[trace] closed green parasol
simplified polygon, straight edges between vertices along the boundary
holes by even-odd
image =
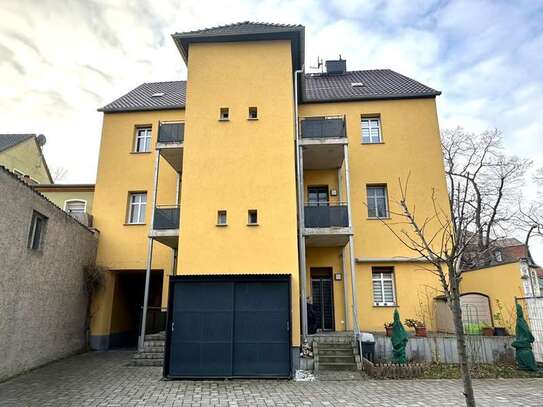
[[[532,350],[532,343],[534,342],[534,338],[526,321],[524,318],[522,307],[517,303],[516,308],[517,319],[516,322],[516,338],[512,345],[516,350],[516,359],[518,368],[523,370],[536,371],[538,370]]]
[[[391,339],[393,350],[393,362],[403,364],[407,363],[406,350],[405,350],[408,340],[408,335],[405,330],[400,320],[400,316],[396,309],[394,312],[394,321],[392,327],[392,334]]]

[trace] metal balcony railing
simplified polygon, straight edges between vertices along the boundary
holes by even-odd
[[[301,120],[301,132],[302,138],[316,139],[327,138],[342,138],[346,137],[345,130],[345,122],[343,118],[306,118]]]
[[[161,123],[159,128],[158,141],[160,143],[182,143],[184,140],[184,123]]]
[[[317,228],[340,227],[349,227],[348,210],[347,205],[342,203],[336,204],[326,204],[320,203],[316,204],[310,203],[305,205],[304,210],[304,224],[306,228]]]
[[[157,230],[170,229],[179,229],[180,210],[178,205],[171,205],[169,206],[157,206],[154,211],[153,229]]]

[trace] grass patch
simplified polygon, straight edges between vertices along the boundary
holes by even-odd
[[[533,372],[518,370],[514,364],[478,364],[471,367],[472,378],[476,379],[495,378],[543,378],[543,369],[541,369],[537,372]],[[458,379],[461,377],[459,365],[451,364],[432,363],[423,369],[423,375],[419,378],[430,379]]]

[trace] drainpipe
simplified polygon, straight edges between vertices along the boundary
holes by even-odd
[[[351,194],[350,191],[350,176],[348,152],[348,144],[344,144],[345,177],[346,189],[346,201],[348,210],[349,226],[351,233],[349,236],[349,250],[351,273],[351,283],[352,303],[353,333],[358,337],[359,330],[358,313],[358,305],[356,293],[356,277],[355,262],[353,236],[352,217],[350,199]]]
[[[349,331],[349,314],[348,309],[349,311],[348,300],[348,294],[347,277],[345,271],[346,271],[345,258],[344,251],[345,253],[345,246],[342,246],[340,253],[340,263],[341,271],[343,276],[344,294],[344,320],[345,331]],[[338,183],[338,199],[341,205],[342,201],[342,180],[341,167],[339,167],[337,175]]]
[[[144,348],[144,341],[146,326],[147,309],[148,305],[149,290],[151,269],[152,265],[153,245],[153,238],[149,236],[148,241],[147,266],[146,270],[145,283],[143,307],[142,314],[141,329],[138,341],[138,351],[142,352]],[[160,151],[157,148],[156,153],[154,171],[153,190],[150,225],[149,233],[153,230],[154,218],[154,213],[156,205],[158,176],[159,172]]]
[[[304,227],[304,195],[303,172],[303,155],[301,150],[299,126],[298,101],[298,75],[303,73],[304,67],[303,64],[301,69],[294,72],[294,96],[295,114],[294,120],[296,140],[296,163],[298,210],[298,241],[299,247],[300,291],[302,338],[302,342],[306,342],[308,331],[307,310],[306,287],[307,280],[306,275],[306,261]]]

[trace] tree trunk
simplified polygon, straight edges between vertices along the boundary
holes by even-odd
[[[466,343],[462,319],[462,313],[460,304],[459,285],[458,280],[453,276],[456,274],[449,270],[449,280],[451,291],[451,295],[452,299],[450,307],[452,312],[457,342],[457,352],[458,352],[464,391],[463,392],[466,402],[466,406],[471,407],[476,407],[471,376],[469,368],[469,362],[466,347]]]

